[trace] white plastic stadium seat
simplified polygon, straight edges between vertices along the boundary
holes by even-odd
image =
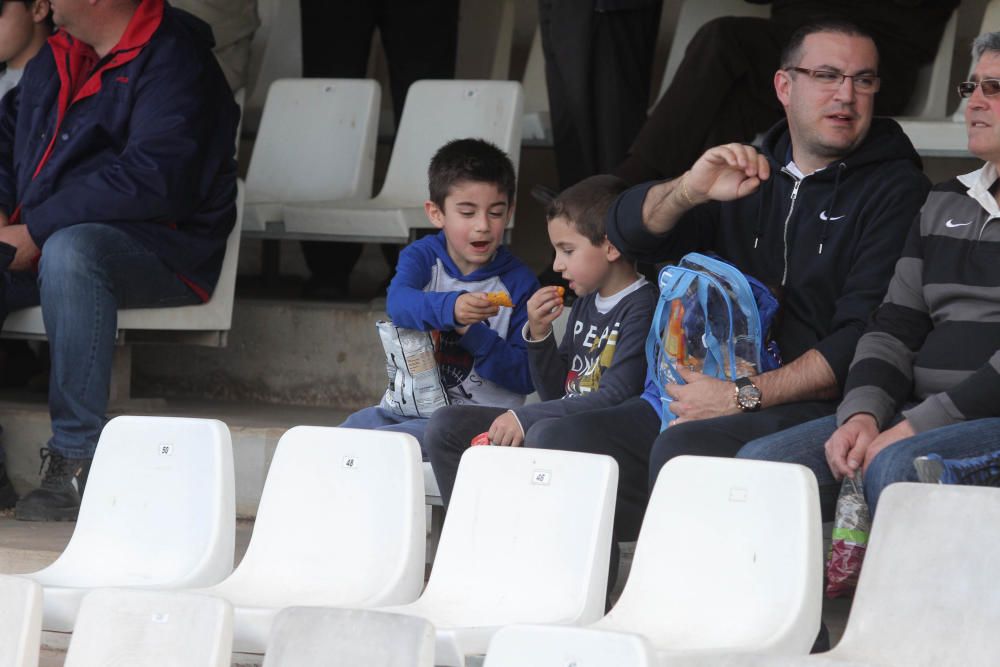
[[[770,4],[761,4],[739,0],[684,0],[679,13],[676,26],[670,44],[669,54],[657,96],[651,107],[655,107],[672,81],[692,38],[703,25],[714,19],[726,16],[739,16],[769,18],[771,11]]]
[[[247,232],[264,232],[270,222],[282,232],[282,205],[337,199],[366,199],[371,197],[377,125],[381,92],[377,81],[355,79],[286,79],[273,82],[270,88],[247,173],[247,189],[243,228]]]
[[[499,630],[490,643],[483,667],[565,667],[572,665],[579,667],[652,667],[657,664],[654,653],[645,639],[636,635],[601,631],[577,627],[553,626],[513,625]]]
[[[308,607],[292,607],[282,611],[275,621],[273,634],[268,644],[263,667],[360,667],[432,667],[434,663],[434,628],[426,620],[410,616],[372,611]]]
[[[804,466],[759,461],[683,456],[669,461],[661,470],[652,494],[638,539],[628,580],[614,608],[591,628],[644,635],[658,651],[749,651],[780,654],[808,653],[819,631],[822,599],[822,534],[816,477]]]
[[[464,666],[465,656],[485,653],[489,640],[500,626],[516,623],[586,624],[599,618],[604,610],[618,465],[609,457],[570,452],[504,447],[476,447],[463,454],[431,576],[423,594],[415,603],[381,610],[424,617],[437,627],[436,665]]]
[[[28,576],[44,586],[43,629],[70,633],[82,598],[90,589],[102,587],[177,588],[208,586],[219,582],[232,571],[235,533],[235,499],[232,445],[228,427],[218,420],[121,416],[110,421],[101,433],[73,535],[64,552],[53,564]]]
[[[285,231],[291,234],[315,234],[334,240],[363,242],[370,241],[407,243],[415,230],[433,228],[422,207],[427,198],[427,169],[432,156],[443,145],[453,139],[476,137],[491,141],[508,154],[516,168],[519,160],[523,98],[520,82],[502,81],[425,80],[414,83],[409,89],[384,184],[379,194],[373,199],[358,201],[332,201],[284,206]]]
[[[1000,626],[1000,598],[993,594],[1000,576],[1000,531],[993,529],[1000,524],[1000,489],[983,487],[899,483],[890,486],[881,494],[863,567],[843,638],[830,652],[813,656],[791,657],[735,655],[698,659],[671,660],[663,664],[694,667],[936,667],[947,665],[982,667],[997,665],[996,627]]]
[[[225,344],[226,335],[231,327],[240,240],[241,217],[243,210],[244,188],[242,183],[238,181],[237,206],[237,219],[228,237],[220,276],[210,300],[203,304],[163,308],[145,308],[123,309],[118,312],[119,337],[122,331],[161,331],[176,332],[181,335],[180,342],[218,346]],[[4,321],[2,333],[4,337],[14,338],[45,339],[45,330],[40,306],[12,312]]]
[[[0,667],[38,667],[42,610],[42,589],[36,582],[24,578],[5,575],[0,575]]]
[[[419,444],[411,435],[367,430],[304,426],[296,426],[281,436],[269,469],[247,553],[231,576],[216,586],[196,592],[226,597],[234,606],[234,651],[263,654],[275,616],[281,608],[292,606],[372,607],[411,602],[417,598],[423,585],[425,553],[424,485]]]
[[[66,656],[65,667],[109,667],[118,665],[132,667],[230,667],[232,628],[232,611],[228,603],[217,598],[175,592],[99,589],[89,593],[84,597]]]

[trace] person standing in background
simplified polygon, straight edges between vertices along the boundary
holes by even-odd
[[[394,117],[398,128],[407,90],[416,80],[454,78],[458,22],[458,0],[301,0],[303,76],[307,77],[342,78],[365,78],[373,34],[378,29],[388,65]],[[340,299],[348,296],[350,275],[361,254],[362,244],[312,241],[301,244],[310,275],[303,289],[303,296],[319,299]],[[383,252],[390,267],[395,267],[399,246],[382,245]]]
[[[633,140],[645,121],[649,102],[651,70],[663,0],[539,0],[539,18],[560,191],[591,175],[610,172],[624,159]]]

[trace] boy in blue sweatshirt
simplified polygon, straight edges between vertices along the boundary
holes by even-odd
[[[441,332],[437,360],[450,403],[492,406],[505,409],[523,404],[525,395],[533,391],[522,329],[527,319],[527,300],[539,288],[534,274],[502,245],[503,232],[513,212],[516,181],[513,165],[507,155],[493,144],[479,139],[459,139],[444,145],[433,157],[428,170],[430,198],[425,204],[427,216],[440,233],[417,240],[402,251],[388,291],[387,312],[396,327]],[[352,414],[341,426],[412,433],[421,443],[428,418],[402,416],[380,404]],[[492,292],[508,293],[514,307],[492,305],[486,294]]]
[[[604,218],[613,200],[627,188],[624,182],[613,176],[593,176],[569,188],[554,201],[547,213],[549,238],[556,252],[553,269],[561,273],[578,297],[569,313],[566,332],[561,342],[556,342],[551,323],[563,313],[563,298],[556,287],[542,287],[528,301],[528,323],[524,329],[532,380],[542,402],[513,408],[454,405],[440,409],[432,416],[425,435],[426,446],[445,505],[449,502],[460,458],[474,437],[485,432],[492,445],[544,447],[564,416],[614,406],[641,393],[646,370],[645,344],[657,298],[656,288],[637,273],[634,262],[624,257],[605,235]]]

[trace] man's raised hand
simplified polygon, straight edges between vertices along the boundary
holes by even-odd
[[[752,146],[736,143],[732,143],[712,148],[705,152],[683,177],[680,185],[682,197],[690,204],[696,204],[711,200],[728,201],[742,198],[756,191],[762,181],[770,178],[770,166],[765,157]]]

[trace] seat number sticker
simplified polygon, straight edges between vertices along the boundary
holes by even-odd
[[[352,456],[346,456],[343,460],[343,467],[349,469],[353,469],[357,467],[357,462],[356,457]]]
[[[551,472],[546,470],[535,470],[532,474],[532,484],[549,486],[551,479]]]
[[[160,456],[172,456],[173,452],[173,445],[170,443],[162,443],[157,446],[157,451]]]

